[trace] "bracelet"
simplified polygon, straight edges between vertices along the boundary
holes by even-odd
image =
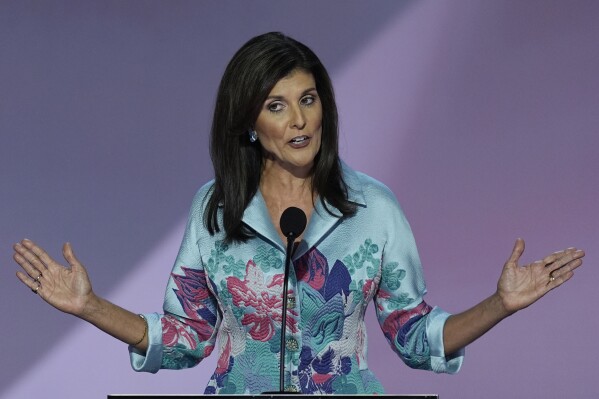
[[[141,314],[137,315],[144,320],[144,322],[145,326],[143,335],[140,340],[133,344],[130,345],[135,346],[139,345],[144,339],[145,339],[148,332],[148,324],[146,318]]]

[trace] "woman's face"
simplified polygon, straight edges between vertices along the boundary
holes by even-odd
[[[296,175],[307,176],[311,170],[315,157],[320,149],[322,126],[322,105],[320,101],[312,74],[303,70],[296,70],[276,83],[262,107],[254,128],[258,134],[259,141],[266,155],[266,167],[275,166],[280,166]]]

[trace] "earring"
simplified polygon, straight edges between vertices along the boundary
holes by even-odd
[[[257,132],[253,129],[251,129],[248,131],[249,137],[250,142],[254,143],[255,142],[258,140],[258,136]]]

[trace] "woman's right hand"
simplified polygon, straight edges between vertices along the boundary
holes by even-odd
[[[94,295],[89,277],[85,268],[74,255],[71,245],[67,242],[63,246],[63,255],[70,267],[66,267],[55,261],[40,247],[30,240],[25,239],[13,246],[15,253],[12,258],[22,267],[24,271],[17,271],[17,278],[48,303],[61,311],[81,317],[84,313],[87,305],[94,299]]]
[[[40,247],[31,241],[25,239],[13,246],[15,252],[14,259],[25,271],[18,271],[17,276],[24,284],[48,303],[61,311],[72,314],[89,322],[103,331],[143,352],[147,349],[148,341],[148,323],[136,314],[115,305],[95,295],[92,289],[91,283],[85,268],[75,256],[70,243],[65,243],[63,247],[63,255],[69,266],[65,267],[54,260]]]

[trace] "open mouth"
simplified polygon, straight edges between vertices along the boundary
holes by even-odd
[[[310,139],[308,138],[310,137],[303,135],[305,136],[300,136],[296,137],[291,140],[290,139],[290,143],[295,144],[301,144]]]

